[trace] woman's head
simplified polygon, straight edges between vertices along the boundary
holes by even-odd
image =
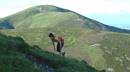
[[[54,38],[55,37],[53,33],[50,33],[49,36],[50,38]]]

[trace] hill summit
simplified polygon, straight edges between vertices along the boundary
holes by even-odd
[[[17,13],[7,17],[3,18],[2,21],[6,21],[5,20],[9,23],[11,23],[14,28],[22,29],[25,28],[35,28],[52,27],[71,27],[78,28],[91,29],[103,31],[122,32],[120,33],[130,33],[130,31],[128,30],[118,28],[106,25],[95,20],[88,18],[77,13],[66,9],[61,8],[51,5],[38,5],[40,6],[36,6],[29,8]],[[6,24],[5,23],[0,21],[2,24]]]

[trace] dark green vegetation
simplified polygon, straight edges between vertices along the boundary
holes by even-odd
[[[38,6],[30,8],[29,8],[25,10],[10,16],[3,18],[1,22],[4,24],[6,24],[4,21],[8,22],[9,23],[13,25],[11,26],[15,26],[14,27],[19,29],[20,28],[34,28],[51,27],[68,27],[72,28],[70,27],[77,28],[85,28],[85,29],[87,28],[97,30],[108,31],[119,32],[126,33],[130,33],[130,31],[128,30],[121,29],[114,27],[105,25],[99,22],[88,18],[76,13],[69,10],[64,9],[57,7],[49,5],[40,5],[42,6]],[[3,26],[6,27],[5,25]]]
[[[4,20],[0,20],[0,29],[14,29],[14,28],[11,23],[7,20],[2,21]]]
[[[98,72],[98,71],[91,67],[86,63],[84,61],[80,61],[70,58],[66,58],[49,52],[42,50],[37,46],[29,46],[26,42],[25,43],[23,39],[19,37],[15,37],[7,36],[0,34],[0,71],[3,72],[46,72],[46,69],[43,68],[43,69],[39,67],[27,58],[26,56],[30,55],[36,58],[38,63],[44,63],[48,65],[49,67],[53,68],[55,72]]]
[[[28,50],[24,50],[29,47],[21,38],[17,37],[3,36],[5,35],[0,34],[0,71],[3,72],[41,72],[41,70],[35,67],[34,64],[33,64],[25,58],[23,54],[25,51],[28,52],[26,51]]]
[[[130,35],[126,33],[129,33],[129,30],[124,30],[109,26],[103,24],[94,20],[84,17],[74,12],[64,9],[53,6],[47,6],[49,5],[45,6],[39,6],[33,7],[13,15],[7,17],[2,19],[3,21],[7,19],[13,25],[15,29],[7,30],[1,30],[1,34],[2,33],[6,35],[23,37],[22,38],[31,46],[36,45],[40,47],[38,51],[34,49],[31,48],[31,52],[36,51],[36,56],[38,53],[38,56],[42,56],[47,59],[47,64],[57,70],[61,70],[61,72],[71,72],[69,71],[65,71],[68,70],[72,69],[66,65],[66,59],[64,62],[63,58],[57,55],[53,56],[50,55],[53,53],[49,53],[45,51],[53,52],[54,54],[53,48],[51,42],[48,37],[49,32],[53,32],[57,35],[63,35],[65,38],[65,50],[67,54],[66,57],[78,59],[79,61],[71,59],[72,61],[71,60],[67,58],[67,62],[71,62],[69,64],[73,63],[73,65],[75,65],[74,69],[77,71],[81,72],[85,70],[84,67],[84,63],[82,66],[82,60],[86,61],[88,64],[94,67],[99,70],[103,70],[104,69],[108,72],[129,72],[130,70],[130,43]],[[55,62],[55,59],[58,60],[56,63],[57,64],[48,62],[50,60]],[[80,65],[80,64],[77,63],[81,63],[82,68],[80,68],[76,65]],[[64,67],[59,69],[59,66],[66,66]],[[35,55],[35,52],[31,53]],[[120,33],[115,33],[117,32],[122,32]],[[59,65],[57,66],[55,68],[55,65]],[[50,64],[54,64],[54,66],[52,65]]]

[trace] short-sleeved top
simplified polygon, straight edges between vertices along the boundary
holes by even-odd
[[[64,42],[64,38],[62,36],[59,36],[55,37],[56,42]]]

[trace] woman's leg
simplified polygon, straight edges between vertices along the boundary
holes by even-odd
[[[57,44],[57,51],[60,52],[61,52],[61,47],[60,49],[61,46],[59,42]]]
[[[61,50],[62,57],[63,56],[65,56],[65,51]],[[62,42],[61,45],[61,49],[64,48],[64,42]]]

